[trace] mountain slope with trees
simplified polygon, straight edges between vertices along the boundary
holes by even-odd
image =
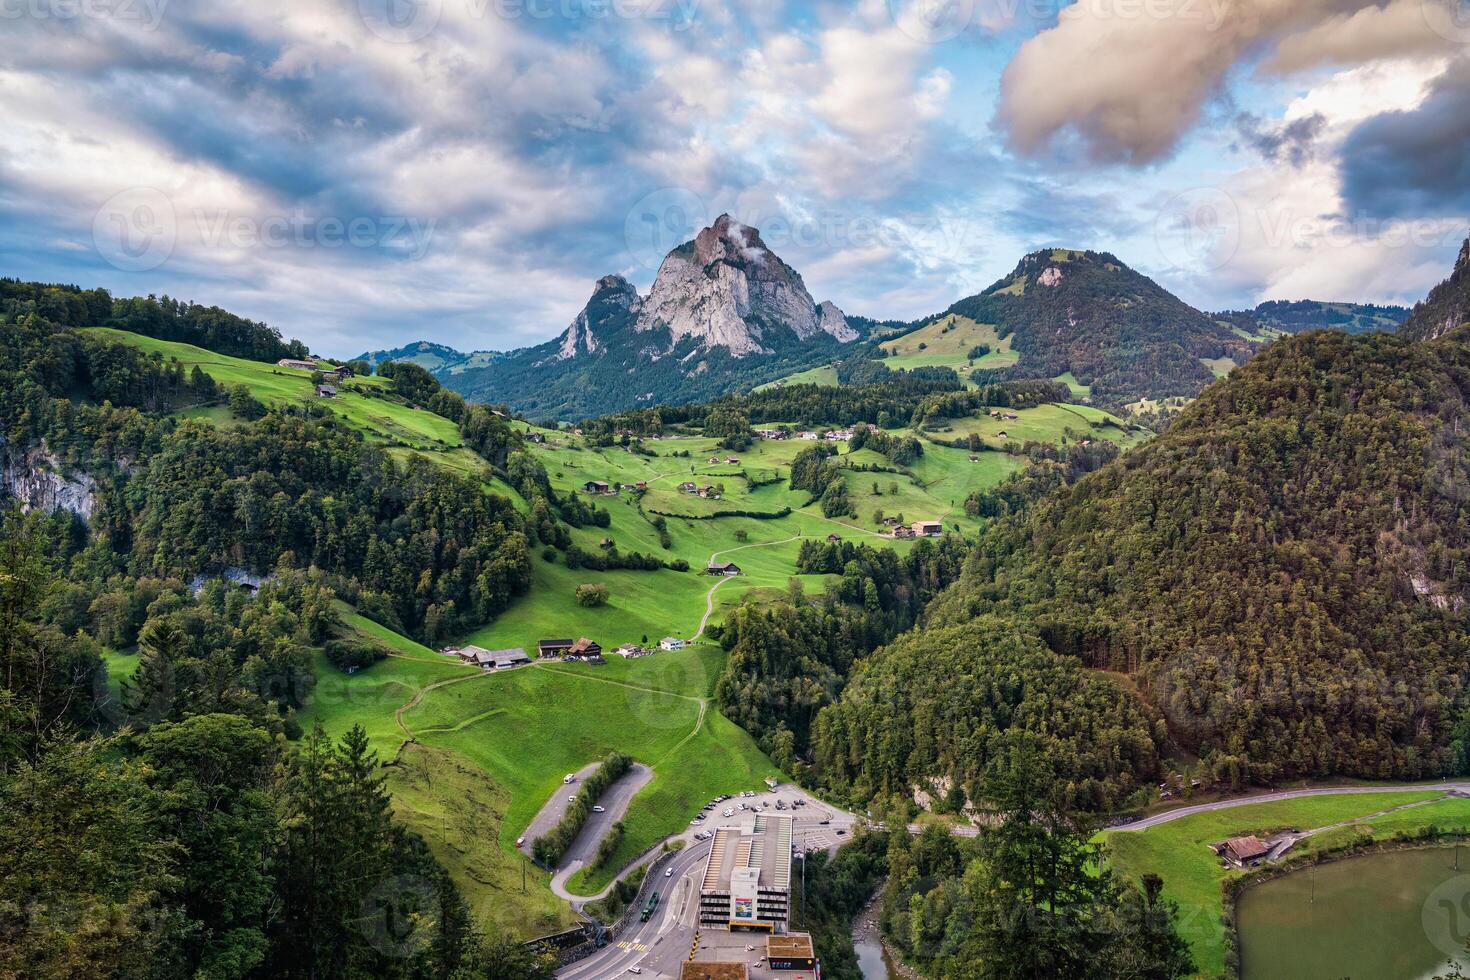
[[[1470,332],[1419,345],[1394,336],[1313,333],[1280,341],[1201,395],[1161,437],[999,524],[987,535],[961,582],[930,607],[930,628],[996,615],[1021,625],[1056,653],[1075,657],[1091,668],[1128,673],[1167,721],[1171,738],[1233,784],[1305,776],[1425,778],[1463,770],[1467,762],[1466,672],[1470,649],[1463,616],[1470,589],[1470,476],[1464,439],[1470,431]]]
[[[957,302],[946,312],[992,326],[1020,357],[1014,366],[977,371],[975,381],[1055,378],[1070,372],[1077,382],[1090,387],[1093,401],[1116,406],[1146,398],[1196,395],[1215,378],[1202,359],[1230,358],[1243,363],[1256,347],[1211,317],[1195,309],[1107,253],[1050,248],[1025,256],[1012,273],[979,294]]]
[[[1441,336],[1460,325],[1470,322],[1470,238],[1466,238],[1451,276],[1432,290],[1426,300],[1416,305],[1411,315],[1400,330],[1404,335],[1414,339],[1430,339]]]
[[[1249,334],[1269,336],[1273,333],[1296,333],[1319,329],[1335,329],[1350,333],[1375,332],[1395,332],[1411,314],[1408,308],[1400,306],[1302,300],[1298,301],[1266,301],[1249,310],[1216,312],[1213,317],[1239,327]]]

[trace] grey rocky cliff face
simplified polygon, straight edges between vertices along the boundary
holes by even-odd
[[[36,509],[48,512],[65,510],[91,521],[97,506],[95,481],[87,474],[63,475],[58,458],[41,447],[17,453],[10,445],[0,449],[3,468],[0,472],[0,488],[17,500],[25,511]]]
[[[711,227],[701,230],[693,241],[671,251],[662,263],[648,298],[644,301],[635,328],[640,331],[668,328],[673,346],[689,336],[699,339],[704,347],[725,346],[735,357],[772,352],[763,343],[762,324],[785,324],[803,341],[823,331],[842,341],[858,336],[835,306],[826,303],[820,312],[799,275],[762,243],[758,232],[723,214]]]
[[[841,310],[832,301],[824,301],[819,307],[819,327],[840,342],[845,343],[858,339],[859,332],[850,326]]]
[[[594,320],[607,312],[609,307],[615,307],[635,313],[642,304],[635,287],[620,275],[608,275],[599,280],[589,301],[561,337],[560,345],[556,354],[541,363],[560,361],[585,353],[592,354],[602,349],[603,344],[592,329]]]

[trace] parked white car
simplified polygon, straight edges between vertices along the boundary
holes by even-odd
[[[605,808],[599,805],[594,805],[591,810],[596,813],[600,813],[605,812]]]

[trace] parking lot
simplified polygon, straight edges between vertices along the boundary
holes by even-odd
[[[821,801],[798,787],[784,783],[773,790],[748,791],[744,794],[736,794],[707,806],[691,824],[691,829],[687,836],[697,840],[696,835],[711,834],[715,828],[741,822],[759,813],[776,812],[793,816],[793,845],[800,852],[827,851],[830,855],[850,836],[856,817]]]

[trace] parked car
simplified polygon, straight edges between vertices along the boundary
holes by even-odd
[[[591,810],[595,813],[601,813],[605,812],[605,807],[598,805],[594,805]]]
[[[564,784],[569,784],[575,781],[575,774],[567,774],[564,778]]]
[[[519,847],[524,845],[525,841],[525,837],[519,837],[516,841],[516,846]]]
[[[571,795],[567,797],[569,803],[570,802],[575,802],[576,798],[576,796],[575,795]]]

